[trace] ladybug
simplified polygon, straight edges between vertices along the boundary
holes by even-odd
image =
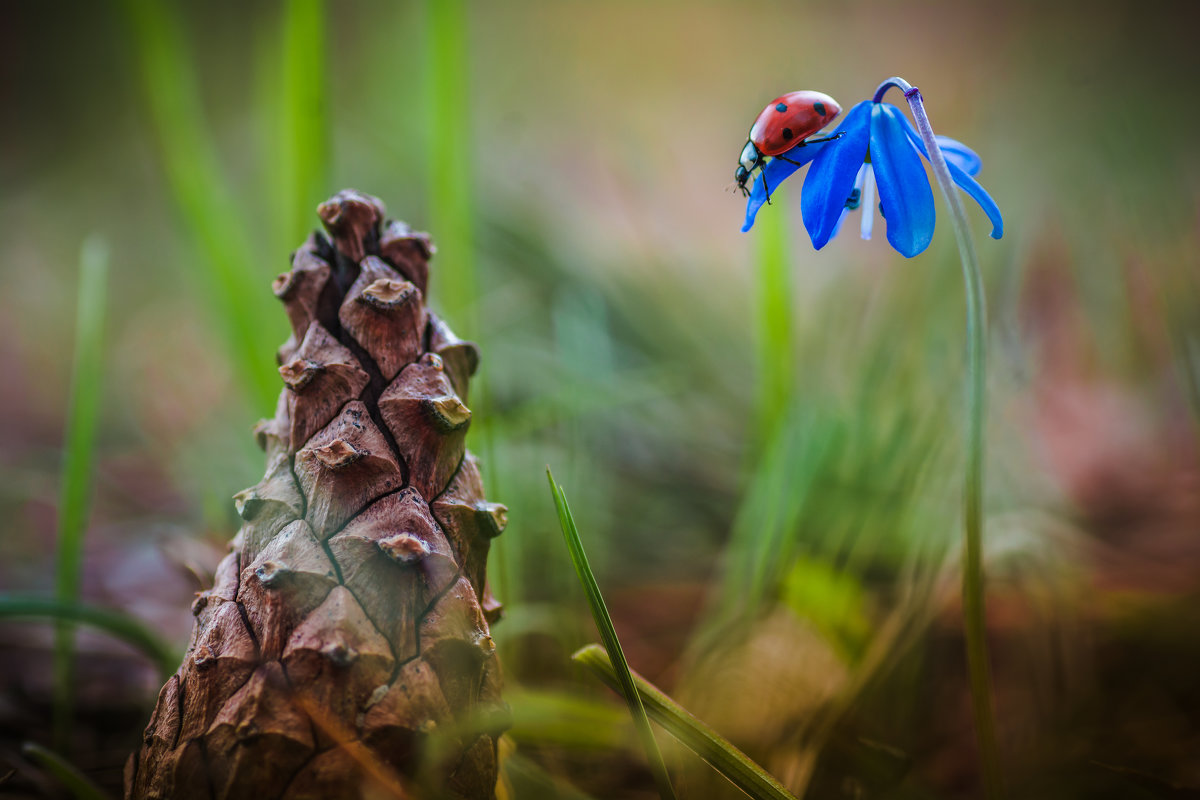
[[[747,143],[741,153],[734,180],[745,196],[749,196],[750,192],[746,185],[755,169],[763,169],[767,156],[790,161],[784,154],[796,148],[831,141],[841,137],[843,132],[821,138],[808,138],[831,122],[842,111],[840,106],[830,95],[810,90],[801,90],[782,95],[769,103],[758,116],[750,130]],[[770,189],[766,186],[768,203],[770,198]]]

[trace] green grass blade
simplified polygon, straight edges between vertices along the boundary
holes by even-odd
[[[326,26],[324,0],[291,0],[284,4],[282,20],[282,101],[278,133],[278,194],[276,201],[284,217],[281,227],[284,248],[294,247],[304,240],[314,221],[314,208],[334,191],[329,185],[329,125],[327,99]]]
[[[231,358],[252,402],[260,409],[273,408],[279,382],[270,357],[282,335],[268,285],[272,273],[261,265],[278,262],[262,260],[254,250],[233,190],[223,177],[219,156],[205,120],[198,82],[188,53],[176,5],[148,0],[121,0],[131,30],[146,101],[159,143],[170,188],[182,217],[201,250],[207,268],[199,271],[200,282],[222,330]]]
[[[476,286],[474,255],[474,224],[472,204],[472,169],[470,59],[468,43],[468,14],[465,0],[429,0],[425,4],[426,31],[424,38],[427,111],[426,160],[428,166],[429,224],[437,239],[440,261],[433,297],[440,313],[454,322],[456,330],[467,338],[478,336],[475,314]]]
[[[602,700],[559,691],[530,689],[517,687],[505,690],[505,698],[512,711],[512,725],[507,733],[515,742],[536,745],[547,744],[575,749],[609,750],[626,746],[628,733],[628,718],[625,712]]]
[[[523,756],[518,750],[501,754],[500,767],[503,781],[513,788],[510,797],[533,797],[548,800],[595,800],[591,796],[570,785],[560,778],[549,773],[533,759]]]
[[[756,800],[797,800],[780,783],[737,748],[635,672],[632,676],[638,695],[650,716],[679,741],[690,749],[738,788]],[[592,644],[580,649],[571,658],[593,672],[603,682],[615,691],[622,692],[622,683],[605,650],[598,645]]]
[[[108,250],[102,240],[92,237],[85,241],[81,250],[74,355],[66,429],[60,493],[56,558],[55,596],[61,603],[74,603],[78,600],[82,565],[83,540],[89,514],[96,435],[103,385],[103,338],[108,278]],[[74,677],[74,627],[66,621],[57,625],[54,650],[53,728],[55,745],[62,750],[68,742],[72,712]]]
[[[664,798],[675,798],[666,767],[651,728],[604,600],[587,559],[581,539],[562,488],[555,481],[548,467],[547,475],[560,523],[573,565],[583,586],[597,627],[606,648],[616,666],[615,671],[621,691],[626,699],[636,728],[643,745],[660,794]]]
[[[757,444],[760,451],[769,442],[786,410],[792,390],[792,382],[796,359],[792,318],[792,285],[788,252],[787,218],[783,215],[785,200],[777,194],[771,213],[762,215],[756,235],[755,270],[757,286],[757,365],[758,378],[757,401]]]
[[[44,598],[0,595],[0,618],[60,620],[89,626],[103,631],[127,643],[142,653],[153,662],[164,679],[172,675],[180,663],[180,655],[141,622],[127,614],[84,604],[61,602],[52,598]]]
[[[109,796],[77,768],[55,752],[32,742],[25,742],[22,748],[23,754],[41,768],[53,776],[70,792],[71,796],[80,800],[109,800]]]

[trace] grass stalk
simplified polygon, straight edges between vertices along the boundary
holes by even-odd
[[[56,752],[32,742],[25,742],[21,750],[26,757],[58,780],[76,800],[109,800],[109,796],[76,767]]]
[[[665,800],[673,800],[675,795],[666,767],[650,726],[642,701],[597,582],[591,569],[577,528],[564,493],[547,467],[547,475],[559,520],[572,562],[585,591],[596,626],[613,665],[617,681],[629,707],[634,724],[643,746],[660,795]]]
[[[736,747],[638,674],[631,672],[637,693],[649,715],[675,738],[691,750],[739,789],[756,800],[796,800],[784,786]],[[580,649],[571,658],[590,670],[603,682],[615,691],[622,692],[622,684],[605,649],[593,644]]]
[[[160,639],[157,635],[135,618],[127,614],[76,602],[63,602],[53,598],[10,596],[0,595],[0,619],[43,619],[85,625],[101,630],[125,642],[140,652],[153,662],[164,680],[170,677],[179,665],[180,655]]]
[[[324,0],[290,0],[284,4],[282,15],[282,106],[280,110],[278,165],[279,194],[276,199],[284,218],[280,227],[283,238],[282,247],[294,247],[305,238],[312,226],[314,208],[331,193],[328,176],[329,154],[329,125],[327,105],[326,20]]]
[[[757,452],[761,453],[774,435],[787,408],[792,388],[793,366],[795,362],[791,300],[792,284],[789,266],[786,216],[783,208],[775,208],[775,213],[764,215],[760,221],[755,254],[758,386],[757,391]],[[775,194],[773,205],[782,206],[785,202],[780,192]]]
[[[89,514],[96,437],[103,386],[103,336],[108,278],[108,250],[103,240],[90,236],[81,248],[74,354],[66,428],[60,492],[56,554],[55,597],[61,604],[77,603],[81,578],[84,537]],[[53,735],[56,748],[63,750],[68,746],[74,695],[74,625],[61,619],[56,626],[53,667],[54,688],[52,705]]]
[[[121,0],[132,35],[145,99],[160,147],[168,183],[185,224],[200,249],[207,269],[199,270],[200,283],[222,330],[231,360],[257,409],[272,409],[279,388],[270,357],[282,335],[274,313],[266,313],[272,299],[267,286],[272,273],[261,266],[272,262],[257,257],[233,190],[223,176],[220,159],[203,113],[199,85],[175,5],[151,0]]]
[[[472,189],[471,94],[469,82],[468,14],[465,0],[429,0],[425,5],[425,89],[428,107],[425,151],[428,165],[429,226],[435,232],[442,260],[433,290],[437,306],[447,319],[453,319],[460,333],[468,337],[478,335],[475,304],[477,292],[474,257],[474,224],[471,197]]]

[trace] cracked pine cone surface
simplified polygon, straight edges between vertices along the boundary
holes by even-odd
[[[274,418],[260,423],[255,432],[268,457],[263,481],[234,497],[242,525],[209,590],[197,595],[192,639],[180,669],[163,687],[141,745],[126,767],[126,795],[133,798],[356,798],[392,795],[492,798],[497,780],[497,740],[508,712],[500,697],[500,671],[489,629],[500,611],[485,582],[489,541],[506,526],[506,507],[485,501],[478,464],[463,444],[471,416],[467,387],[478,360],[475,345],[460,340],[425,305],[431,241],[398,221],[384,222],[384,206],[375,198],[345,190],[317,209],[330,237],[316,233],[294,254],[291,271],[276,278],[274,289],[290,319],[293,334],[278,353],[283,389]]]

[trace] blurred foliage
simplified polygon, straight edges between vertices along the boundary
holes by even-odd
[[[111,245],[110,329],[95,486],[79,596],[89,604],[126,609],[179,646],[187,639],[190,595],[236,526],[230,497],[262,472],[248,429],[274,406],[273,354],[287,330],[268,283],[315,220],[312,204],[346,185],[370,192],[441,244],[433,275],[435,299],[480,344],[486,381],[469,444],[483,456],[489,496],[508,504],[512,523],[495,548],[492,573],[508,616],[495,628],[517,723],[504,777],[514,796],[652,797],[652,778],[598,706],[614,701],[573,670],[568,654],[594,637],[541,475],[551,462],[588,534],[589,554],[631,663],[795,790],[821,796],[971,796],[976,785],[955,593],[963,356],[961,288],[948,225],[913,262],[847,233],[815,255],[799,221],[798,183],[743,237],[741,201],[724,194],[748,125],[765,100],[793,87],[825,90],[848,107],[893,73],[921,86],[935,130],[970,143],[985,159],[981,179],[1005,212],[1007,238],[993,243],[973,211],[989,292],[992,346],[987,477],[989,607],[1002,742],[1014,792],[1023,797],[1161,796],[1163,786],[1197,790],[1200,700],[1195,691],[1200,416],[1200,159],[1194,147],[1195,6],[1185,3],[838,4],[440,4],[160,3],[126,0],[119,4],[11,5],[0,38],[0,86],[12,123],[0,138],[0,511],[7,523],[0,591],[50,593],[80,241],[95,230]],[[84,630],[73,762],[110,788],[159,688],[152,667]],[[45,732],[47,644],[24,627],[2,627],[0,693],[21,700],[4,719],[0,755]],[[682,796],[704,793],[704,779],[673,763]],[[775,259],[771,283],[755,283],[757,258]]]

